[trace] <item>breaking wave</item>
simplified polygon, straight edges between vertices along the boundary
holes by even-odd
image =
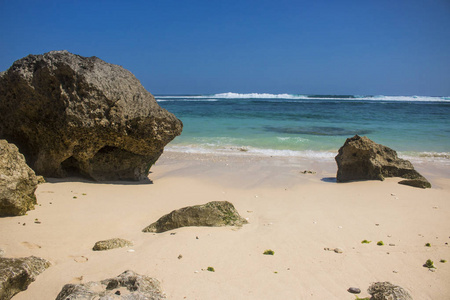
[[[374,95],[312,95],[290,94],[282,93],[284,94],[258,93],[237,93],[229,92],[227,93],[222,93],[206,95],[170,95],[154,96],[159,101],[181,101],[179,100],[188,101],[216,101],[220,99],[268,99],[291,100],[330,100],[353,101],[388,101],[411,102],[450,102],[450,96],[396,96]]]

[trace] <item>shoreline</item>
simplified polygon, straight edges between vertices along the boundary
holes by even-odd
[[[450,292],[450,263],[439,263],[440,259],[450,260],[450,220],[450,175],[447,167],[431,163],[412,163],[434,186],[425,190],[397,184],[399,178],[389,178],[384,181],[366,181],[335,184],[336,166],[334,160],[324,161],[291,157],[195,154],[166,151],[152,168],[149,177],[153,184],[126,182],[95,183],[76,178],[51,179],[37,188],[38,207],[24,216],[0,218],[0,248],[5,250],[5,257],[21,257],[33,255],[50,260],[53,265],[44,272],[23,292],[16,295],[12,300],[37,299],[54,299],[64,284],[103,280],[115,276],[129,269],[158,279],[168,299],[355,299],[347,290],[352,285],[363,290],[359,297],[368,297],[367,289],[373,281],[389,281],[408,290],[414,299],[435,299],[447,297]],[[142,229],[173,209],[219,200],[230,201],[249,223],[241,228],[186,227],[159,234],[143,233]],[[132,247],[96,252],[91,250],[95,242],[116,237],[134,241]],[[431,272],[422,266],[427,259],[434,260],[437,271]],[[325,252],[326,247],[343,249],[343,253]],[[275,250],[275,256],[261,255],[267,249]],[[215,272],[202,271],[209,266],[215,267]],[[363,239],[371,240],[371,244],[360,244]],[[316,174],[302,174],[309,169]],[[382,239],[385,246],[375,245]],[[428,241],[433,247],[424,247]],[[34,224],[36,218],[42,224]]]

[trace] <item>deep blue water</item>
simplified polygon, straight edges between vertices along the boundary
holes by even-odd
[[[365,135],[376,142],[392,148],[405,156],[421,156],[442,157],[448,159],[450,151],[450,97],[366,96],[320,96],[253,94],[228,94],[189,96],[155,96],[160,105],[176,115],[184,124],[183,133],[168,145],[167,149],[190,152],[234,152],[244,150],[249,153],[257,153],[271,155],[288,155],[326,157],[333,157],[346,138],[356,134]]]

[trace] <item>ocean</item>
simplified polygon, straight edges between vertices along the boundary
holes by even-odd
[[[450,164],[450,97],[396,96],[321,95],[263,94],[252,93],[248,94],[225,93],[208,95],[163,95],[155,96],[160,106],[175,114],[184,124],[183,132],[166,147],[166,151],[202,153],[218,153],[256,155],[313,157],[317,159],[328,159],[334,157],[347,138],[356,135],[364,135],[376,142],[387,146],[397,151],[402,158],[410,159],[441,160]]]

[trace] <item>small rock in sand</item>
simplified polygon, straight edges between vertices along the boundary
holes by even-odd
[[[361,290],[358,288],[354,287],[350,287],[347,291],[350,293],[357,294],[361,293]]]
[[[178,259],[181,259],[183,256],[180,254],[178,257]]]
[[[105,240],[96,242],[92,250],[97,251],[101,251],[131,246],[133,245],[133,243],[124,239],[118,238],[112,238],[114,239]]]

